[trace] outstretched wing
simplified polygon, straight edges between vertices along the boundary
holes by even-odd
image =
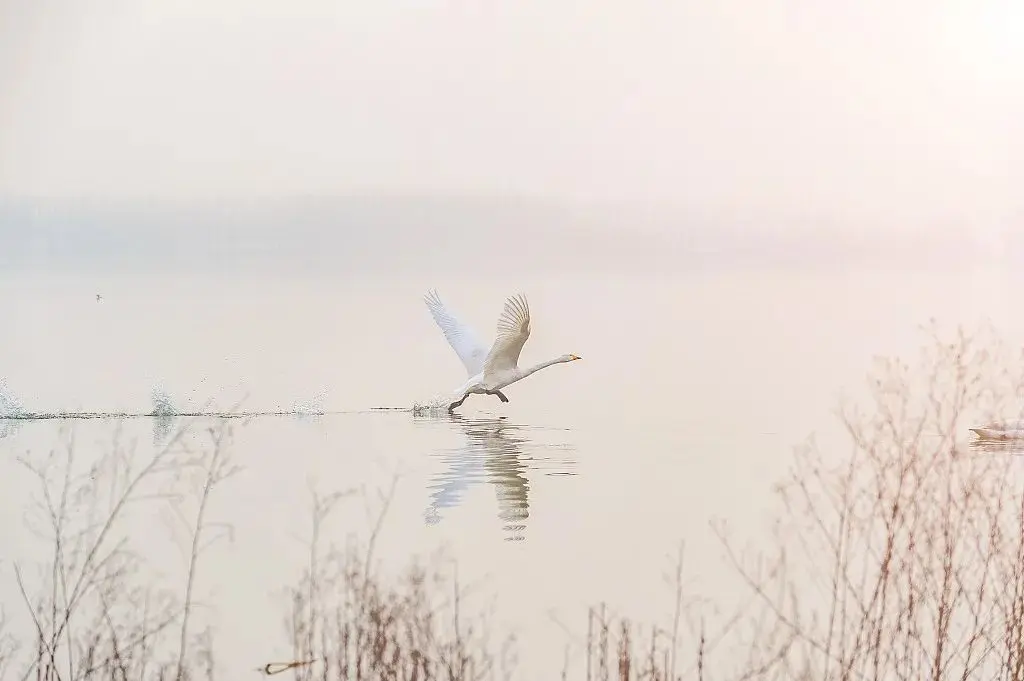
[[[507,299],[504,308],[497,325],[497,335],[493,345],[485,360],[484,369],[486,374],[516,369],[521,351],[530,334],[530,313],[528,304],[525,296],[520,294]]]
[[[479,341],[475,333],[466,325],[460,322],[448,309],[441,300],[436,290],[432,289],[424,296],[424,300],[433,318],[464,365],[470,377],[477,375],[483,370],[487,350]]]

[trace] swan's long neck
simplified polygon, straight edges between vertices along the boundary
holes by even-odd
[[[524,378],[536,372],[545,368],[566,361],[561,357],[551,359],[540,363],[526,369],[520,369],[518,372],[518,379]]]

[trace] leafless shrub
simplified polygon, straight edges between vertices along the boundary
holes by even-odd
[[[292,615],[286,626],[293,642],[295,663],[289,663],[300,681],[364,679],[399,681],[435,680],[458,681],[508,677],[511,658],[507,639],[498,657],[491,653],[485,620],[465,621],[461,603],[465,592],[454,577],[449,587],[442,568],[427,568],[415,560],[399,580],[390,584],[374,573],[373,548],[395,487],[381,499],[383,508],[365,547],[330,545],[321,555],[321,530],[339,500],[353,492],[338,493],[322,498],[314,494],[309,562],[297,586],[290,590]]]
[[[11,633],[7,629],[7,619],[4,610],[0,606],[0,679],[5,678],[8,668],[18,651],[18,646],[17,641]]]
[[[1007,350],[985,329],[971,337],[960,328],[950,341],[932,327],[930,343],[915,367],[901,361],[880,361],[869,379],[869,410],[843,409],[839,415],[852,447],[847,454],[821,450],[812,443],[797,450],[789,476],[777,487],[781,508],[764,541],[739,552],[724,522],[712,522],[746,593],[737,611],[712,634],[705,627],[703,612],[682,595],[680,560],[676,575],[676,623],[680,612],[689,634],[679,639],[679,627],[642,629],[600,607],[589,612],[586,681],[702,678],[751,679],[1024,679],[1024,475],[1015,445],[967,444],[969,426],[995,418],[1017,418],[1024,393],[1024,355]]]
[[[721,650],[735,658],[737,641],[743,640],[744,630],[748,629],[755,634],[748,643],[740,647],[746,651],[745,659],[736,663],[748,672],[739,678],[754,678],[766,664],[761,658],[767,650],[776,655],[790,646],[794,637],[783,628],[749,617],[749,603],[724,619],[712,599],[688,593],[684,587],[684,547],[682,543],[667,580],[671,585],[674,598],[670,619],[662,625],[639,626],[624,614],[612,612],[605,603],[588,611],[585,651],[585,669],[572,676],[567,662],[562,673],[562,679],[579,678],[590,681],[672,681],[685,678],[703,680],[708,673],[710,678],[720,678],[718,670],[726,665],[718,664],[714,673],[708,671],[709,657]],[[718,624],[712,628],[707,624],[708,615],[713,615]]]
[[[228,422],[221,420],[209,429],[210,441],[197,449],[189,443],[187,424],[147,460],[139,460],[134,445],[124,446],[119,429],[110,452],[86,462],[77,458],[73,431],[66,431],[66,446],[40,457],[23,456],[19,461],[31,472],[39,490],[36,503],[26,517],[26,525],[51,548],[49,557],[33,567],[23,561],[14,564],[13,575],[30,618],[33,633],[31,641],[20,640],[22,651],[32,651],[18,678],[36,677],[37,681],[73,681],[79,679],[189,679],[203,667],[211,677],[208,633],[190,638],[189,623],[194,599],[193,588],[198,556],[208,542],[210,526],[203,514],[212,489],[232,471],[227,448]],[[189,528],[189,561],[184,592],[155,586],[147,574],[147,560],[132,547],[131,511],[147,504],[172,504]],[[189,492],[186,484],[198,472],[202,477],[195,510],[188,518],[180,511]],[[0,644],[0,679],[13,675],[13,659]]]
[[[73,431],[66,434],[67,446],[39,458],[24,457],[21,461],[37,481],[38,503],[26,519],[52,552],[35,570],[22,559],[12,571],[33,624],[31,640],[21,640],[22,659],[15,658],[14,639],[0,638],[0,676],[41,681],[174,679],[215,678],[213,632],[198,619],[196,581],[203,553],[214,541],[231,536],[231,526],[208,519],[209,501],[216,487],[238,471],[229,457],[230,420],[216,418],[198,447],[186,437],[185,427],[146,461],[140,460],[133,445],[123,446],[119,434],[110,453],[85,463],[77,458]],[[291,671],[301,679],[444,679],[456,681],[506,677],[513,663],[508,644],[491,656],[485,619],[465,620],[460,603],[466,592],[439,567],[429,568],[415,561],[396,583],[375,574],[374,548],[395,487],[381,497],[382,507],[365,546],[324,547],[321,531],[338,502],[358,490],[314,498],[308,567],[291,593],[293,609],[289,623],[296,659],[262,666],[265,675]],[[157,507],[168,518],[185,558],[184,582],[157,587],[148,572],[146,558],[132,548],[132,512],[147,504]]]
[[[721,525],[719,531],[733,565],[758,599],[768,620],[792,633],[794,644],[765,654],[772,662],[763,675],[778,678],[823,679],[1021,679],[1024,668],[1024,492],[1019,461],[1006,450],[995,452],[964,444],[969,420],[998,415],[1024,392],[1019,354],[1002,352],[992,339],[974,340],[960,329],[951,343],[933,332],[933,342],[916,368],[899,361],[883,362],[871,378],[873,408],[863,413],[848,409],[840,414],[853,446],[847,459],[826,455],[812,445],[798,450],[790,476],[778,489],[784,512],[772,535],[773,550],[761,552],[761,571],[739,556]]]

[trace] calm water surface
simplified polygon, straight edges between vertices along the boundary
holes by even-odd
[[[162,386],[182,408],[241,403],[246,410],[285,409],[317,399],[323,409],[346,412],[314,419],[267,417],[234,423],[232,455],[242,470],[217,490],[209,517],[234,526],[232,541],[217,543],[202,559],[199,588],[212,609],[222,670],[230,678],[291,653],[282,625],[287,605],[282,593],[303,568],[310,513],[310,489],[386,488],[400,476],[375,552],[385,569],[397,569],[444,546],[457,562],[460,581],[495,601],[498,625],[519,635],[522,679],[558,673],[569,637],[555,620],[583,636],[587,606],[602,600],[642,621],[666,618],[672,597],[661,578],[680,539],[686,539],[689,587],[713,596],[727,588],[709,518],[725,517],[741,536],[756,542],[773,506],[771,485],[788,467],[791,449],[812,433],[828,445],[840,436],[832,413],[841,394],[856,394],[874,355],[914,354],[925,338],[916,327],[932,316],[950,325],[990,320],[1014,343],[1023,331],[1010,305],[1011,280],[1002,272],[927,273],[868,270],[845,272],[734,271],[674,277],[536,277],[529,280],[303,279],[160,277],[109,278],[8,276],[3,280],[6,326],[0,338],[0,376],[30,411],[85,410],[148,411],[153,387]],[[489,343],[505,296],[523,289],[532,301],[533,333],[522,354],[525,365],[571,351],[584,361],[552,367],[507,390],[510,403],[472,395],[457,419],[370,410],[375,407],[407,407],[462,384],[464,371],[419,298],[431,285]],[[80,459],[108,452],[115,437],[144,456],[153,449],[153,423],[143,420],[25,423],[0,440],[0,546],[0,594],[14,626],[28,626],[13,584],[12,563],[42,558],[42,545],[25,527],[30,477],[15,457],[57,446],[72,427]],[[159,513],[136,518],[141,545],[174,580],[183,562]],[[327,531],[331,540],[369,532],[375,508],[352,499],[341,506]]]

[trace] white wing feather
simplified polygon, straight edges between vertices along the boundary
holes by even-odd
[[[483,371],[487,350],[480,342],[472,329],[458,320],[448,309],[441,300],[436,290],[432,289],[424,296],[424,300],[433,318],[464,365],[470,378]]]
[[[530,334],[530,313],[528,303],[524,295],[520,294],[507,299],[497,325],[497,335],[493,345],[484,362],[484,375],[493,375],[516,369],[521,351]]]

